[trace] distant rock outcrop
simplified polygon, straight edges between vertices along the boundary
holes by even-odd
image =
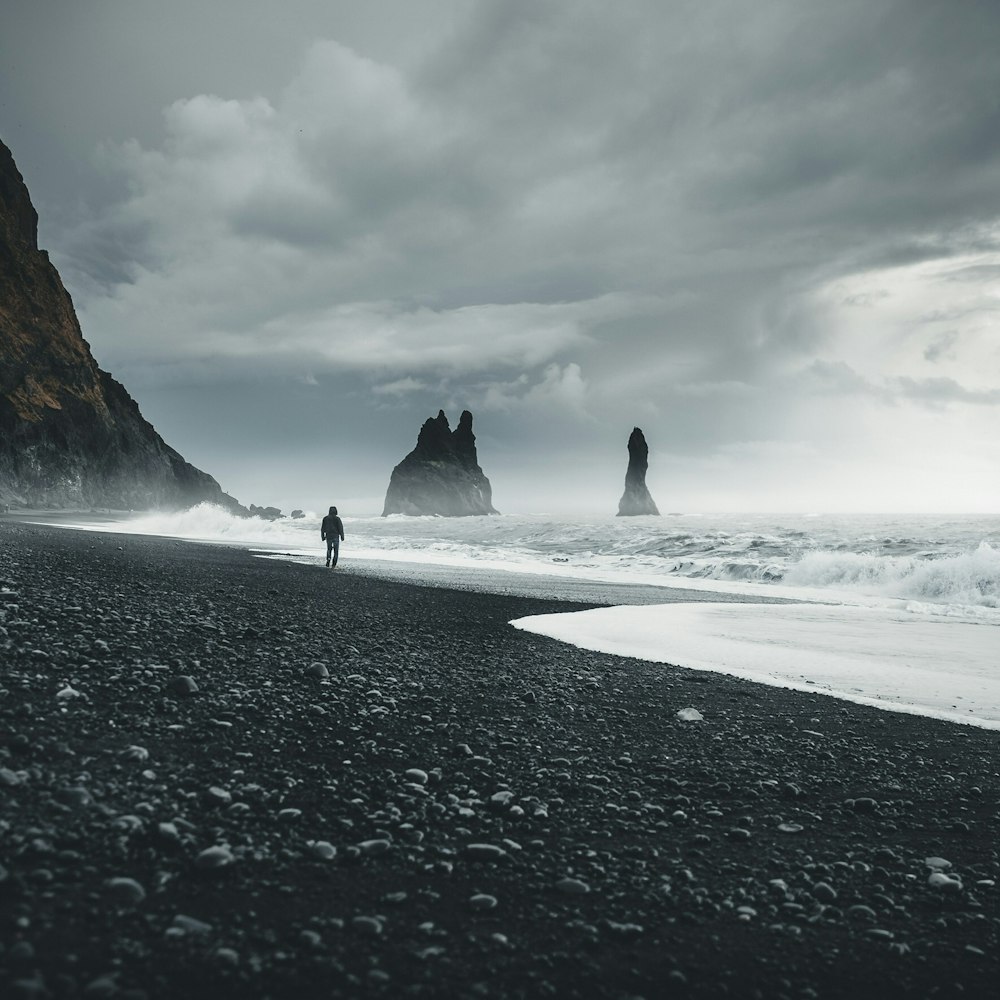
[[[123,509],[180,508],[208,500],[241,514],[247,512],[208,475],[189,464],[156,433],[122,385],[98,367],[81,332],[71,299],[46,253],[37,247],[37,214],[9,149],[0,141],[0,504],[40,507],[101,507]]]
[[[272,506],[264,507],[253,504],[249,504],[249,514],[254,517],[272,521],[281,519],[284,515],[280,509]]]
[[[643,434],[639,427],[634,427],[628,442],[629,461],[625,479],[625,489],[619,503],[618,516],[649,515],[659,515],[658,509],[650,494],[645,481],[648,464],[648,447]]]
[[[456,429],[452,432],[444,412],[440,410],[436,418],[429,418],[421,427],[416,446],[393,470],[387,492],[382,516],[393,514],[459,516],[495,514],[491,499],[491,486],[478,463],[470,411],[463,411]]]

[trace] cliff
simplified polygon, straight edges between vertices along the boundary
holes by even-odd
[[[443,410],[434,418],[429,418],[421,427],[416,446],[392,471],[382,517],[391,514],[458,516],[495,514],[491,499],[491,486],[478,463],[471,413],[463,410],[458,426],[452,432]]]
[[[210,476],[189,464],[159,436],[122,385],[98,367],[82,334],[71,300],[46,252],[37,248],[37,214],[9,149],[0,141],[0,504],[36,507],[105,507],[121,509],[180,508],[206,500],[245,514],[245,510]]]
[[[651,515],[659,515],[659,511],[648,490],[645,479],[648,468],[648,447],[642,432],[637,426],[631,433],[628,443],[629,460],[625,480],[625,489],[619,503],[618,516]]]

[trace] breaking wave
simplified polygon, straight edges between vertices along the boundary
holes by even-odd
[[[983,517],[879,516],[839,516],[693,515],[656,518],[564,518],[542,514],[459,518],[418,517],[346,518],[345,559],[377,559],[462,566],[467,565],[604,580],[760,593],[763,587],[790,597],[793,591],[827,594],[831,600],[850,599],[850,595],[992,609],[1000,609],[1000,519]],[[319,514],[273,521],[237,517],[218,507],[204,503],[185,512],[141,515],[99,528],[237,545],[303,561],[320,559]]]
[[[973,551],[937,558],[922,558],[914,556],[890,556],[862,553],[817,551],[806,555],[789,567],[782,580],[786,585],[837,589],[852,589],[885,596],[939,603],[954,603],[1000,608],[1000,551],[984,540]]]

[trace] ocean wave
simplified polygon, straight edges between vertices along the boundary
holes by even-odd
[[[817,551],[806,555],[785,572],[782,583],[792,586],[837,589],[852,589],[883,596],[942,604],[959,604],[996,608],[1000,607],[1000,552],[984,540],[974,550],[937,558],[913,556],[893,556],[871,553]]]
[[[995,518],[944,519],[918,516],[790,517],[735,515],[655,519],[599,518],[558,518],[548,515],[453,518],[392,516],[385,518],[344,518],[348,537],[343,554],[364,552],[369,558],[490,566],[535,573],[558,570],[623,582],[639,581],[667,586],[709,585],[759,592],[761,588],[829,593],[834,601],[850,594],[934,604],[1000,608],[1000,524]],[[118,523],[116,530],[238,545],[271,552],[312,556],[319,550],[319,515],[273,521],[236,517],[221,508],[204,503],[187,511],[143,515]]]
[[[283,518],[272,521],[256,517],[238,517],[221,507],[208,503],[201,503],[187,510],[172,512],[152,512],[132,517],[112,525],[78,525],[82,527],[97,527],[101,530],[113,530],[126,533],[155,535],[244,546],[262,545],[267,546],[300,546],[314,531],[318,540],[319,517],[310,513],[299,519]]]

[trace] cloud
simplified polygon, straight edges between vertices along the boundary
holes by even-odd
[[[372,391],[376,395],[400,397],[429,388],[425,382],[410,377],[406,377],[394,381],[373,386]]]
[[[727,381],[726,358],[767,366],[814,347],[824,333],[803,323],[774,325],[795,289],[855,269],[859,259],[948,252],[950,233],[982,215],[960,200],[983,190],[1000,149],[990,138],[988,114],[924,113],[944,76],[972,100],[995,71],[985,60],[957,60],[962,44],[975,36],[973,22],[928,15],[900,36],[890,62],[878,34],[897,23],[897,3],[852,1],[821,11],[773,0],[761,9],[752,31],[731,37],[716,30],[727,4],[684,5],[684,31],[675,31],[678,11],[643,2],[611,18],[599,4],[479,3],[424,62],[404,70],[331,39],[311,42],[291,80],[266,96],[225,97],[204,93],[175,100],[165,111],[166,138],[158,148],[131,143],[113,150],[132,193],[93,228],[107,247],[129,248],[128,265],[98,259],[95,287],[113,287],[106,309],[86,299],[113,351],[137,352],[163,338],[147,324],[150,309],[173,318],[173,336],[213,345],[222,357],[272,357],[265,345],[292,319],[336,327],[342,311],[388,302],[432,340],[430,356],[440,355],[420,307],[440,315],[457,309],[598,302],[611,293],[660,299],[661,330],[677,317],[666,305],[682,293],[699,299],[674,339],[702,342],[713,362],[703,381]],[[634,344],[657,355],[665,338],[645,333]],[[849,301],[873,304],[881,289],[855,290]],[[612,341],[628,316],[592,342]],[[544,351],[522,363],[544,365],[554,356]],[[956,161],[944,138],[968,150]],[[491,341],[478,340],[487,364]]]
[[[494,414],[498,434],[519,439],[517,461],[555,441],[580,449],[566,465],[586,466],[589,446],[620,450],[620,426],[642,421],[649,440],[692,463],[748,440],[782,443],[754,454],[764,483],[789,441],[884,459],[878,441],[924,459],[904,428],[928,416],[981,453],[991,433],[969,416],[994,404],[1000,357],[995,335],[1000,288],[1000,66],[988,41],[1000,26],[1000,7],[871,0],[803,4],[798,0],[761,0],[749,21],[736,0],[641,0],[615,9],[595,1],[440,3],[426,17],[411,4],[349,5],[293,0],[269,33],[224,0],[209,15],[180,0],[181,23],[157,14],[164,37],[179,39],[205,17],[227,28],[224,37],[191,39],[190,60],[175,60],[176,45],[153,45],[145,21],[99,9],[73,21],[73,94],[61,80],[0,69],[12,101],[29,85],[50,91],[27,108],[39,122],[34,151],[55,206],[47,236],[100,362],[121,377],[174,388],[225,381],[262,387],[294,382],[306,424],[341,406],[349,417],[369,405],[388,427],[452,404]],[[112,81],[103,61],[127,53],[144,71]],[[84,124],[75,119],[85,93],[95,106]],[[62,149],[67,136],[87,135],[88,146]],[[303,391],[304,370],[323,392]]]
[[[942,358],[955,359],[955,354],[953,349],[959,338],[959,334],[954,330],[943,333],[933,339],[923,351],[924,359],[933,362]]]
[[[943,405],[949,403],[961,403],[991,406],[1000,405],[1000,389],[970,389],[957,383],[954,379],[943,377],[917,380],[907,377],[901,377],[890,382],[898,392],[907,398],[933,406]]]
[[[920,379],[904,376],[889,376],[876,381],[864,377],[842,362],[833,363],[818,361],[810,365],[805,374],[811,381],[813,390],[843,395],[868,396],[888,404],[897,404],[905,400],[913,401],[935,408],[954,403],[991,406],[1000,404],[1000,389],[971,389],[947,377],[931,377]]]
[[[536,415],[546,411],[559,411],[563,417],[588,418],[588,384],[579,364],[571,362],[564,366],[554,363],[547,365],[540,377],[534,381],[524,374],[507,382],[492,382],[475,386],[475,393],[481,400],[480,408],[486,411],[510,412],[518,409],[523,414],[528,410]]]

